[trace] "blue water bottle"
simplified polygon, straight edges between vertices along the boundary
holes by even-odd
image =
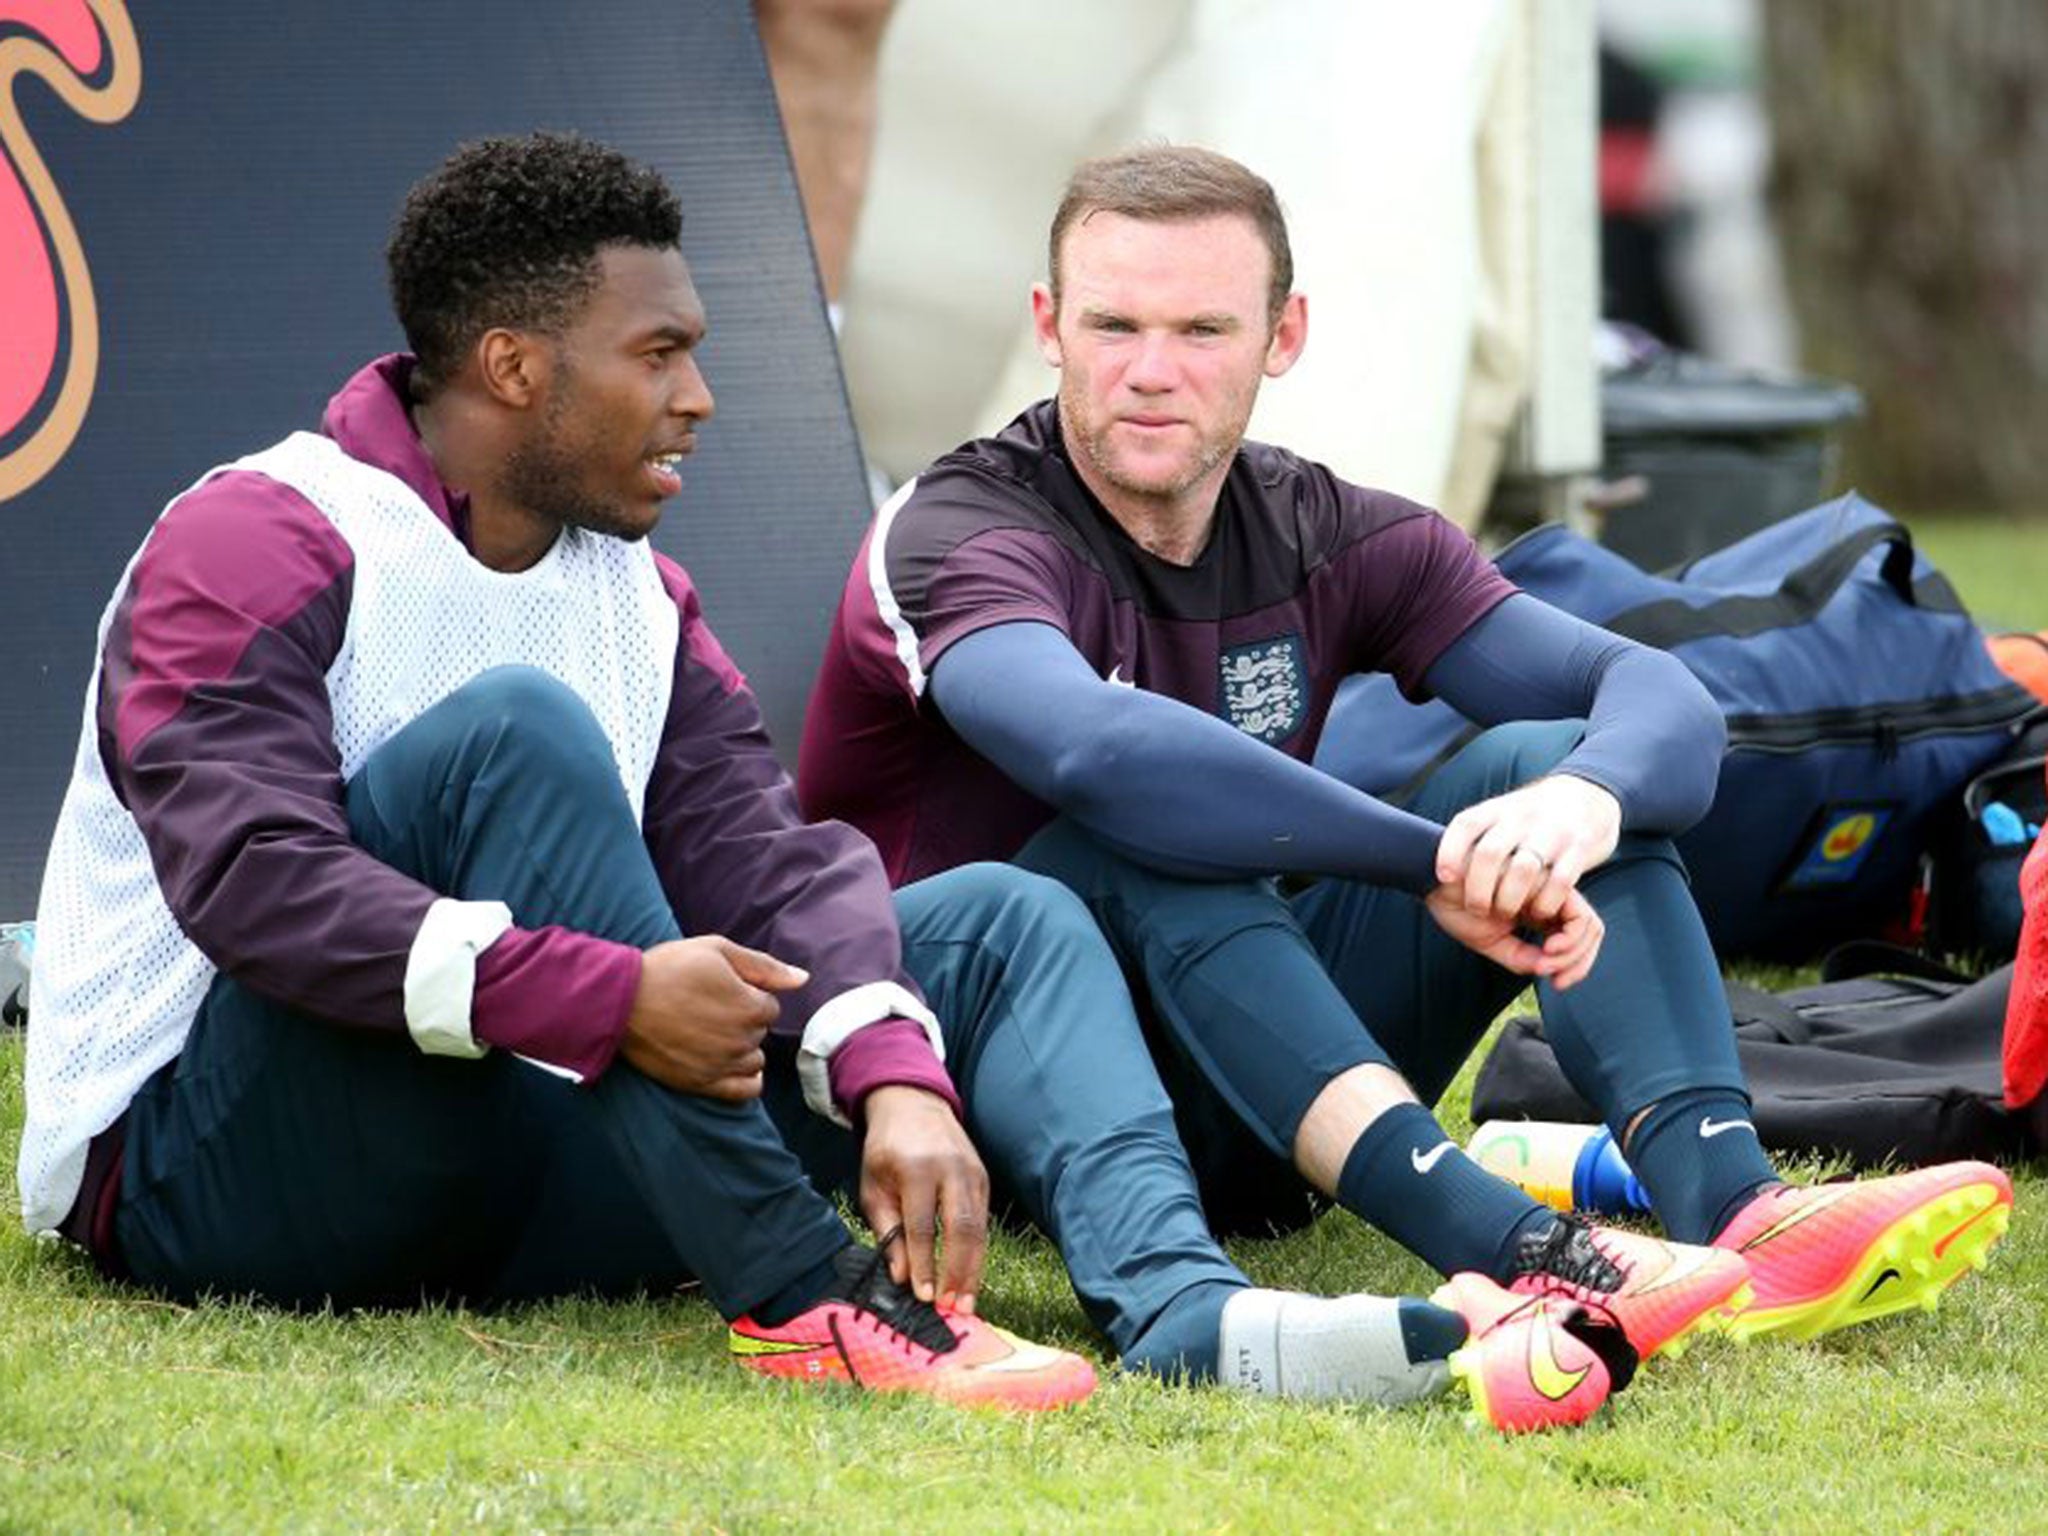
[[[1580,1150],[1573,1172],[1574,1207],[1579,1211],[1608,1214],[1650,1211],[1650,1202],[1647,1193],[1628,1165],[1610,1130],[1602,1125]]]

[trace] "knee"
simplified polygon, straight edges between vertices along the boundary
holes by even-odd
[[[1689,884],[1689,878],[1681,855],[1671,837],[1656,834],[1626,833],[1621,836],[1613,853],[1601,868],[1590,873],[1587,878],[1591,881],[1607,870],[1633,866],[1664,866]]]
[[[1104,903],[1138,914],[1172,911],[1188,903],[1207,909],[1219,903],[1246,901],[1263,908],[1279,902],[1273,881],[1257,877],[1205,879],[1170,873],[1143,863],[1100,841],[1091,833],[1063,817],[1033,839],[1018,855],[1019,862],[1075,891],[1091,904]]]
[[[1057,880],[1002,863],[977,863],[961,866],[919,883],[932,899],[967,917],[977,930],[996,938],[1026,933],[1045,939],[1100,943],[1100,932],[1082,900]]]
[[[596,726],[587,704],[567,685],[539,668],[527,665],[505,665],[486,670],[450,694],[440,707],[458,709],[477,719],[498,722],[512,728],[544,730],[564,725],[576,728],[583,722]]]
[[[1482,733],[1465,751],[1475,754],[1486,781],[1480,798],[1507,791],[1538,778],[1556,768],[1583,739],[1586,724],[1580,720],[1520,721],[1497,726]]]
[[[469,741],[486,745],[492,758],[516,758],[521,772],[546,778],[551,767],[574,779],[601,765],[609,776],[616,776],[611,744],[586,702],[566,684],[534,666],[512,665],[487,670],[448,696],[434,710],[459,723]]]

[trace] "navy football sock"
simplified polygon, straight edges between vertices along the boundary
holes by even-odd
[[[1336,1192],[1342,1206],[1372,1223],[1446,1275],[1473,1270],[1503,1281],[1509,1278],[1518,1237],[1549,1222],[1554,1214],[1523,1192],[1481,1168],[1448,1138],[1433,1116],[1419,1104],[1406,1103],[1382,1113],[1366,1129],[1347,1157]]]
[[[835,1290],[840,1280],[838,1265],[839,1255],[835,1254],[796,1277],[750,1309],[748,1315],[764,1327],[778,1327],[790,1321]]]
[[[1781,1181],[1759,1144],[1746,1097],[1730,1088],[1688,1090],[1661,1100],[1644,1116],[1629,1138],[1623,1154],[1651,1197],[1653,1210],[1673,1240],[1706,1244],[1761,1188]]]

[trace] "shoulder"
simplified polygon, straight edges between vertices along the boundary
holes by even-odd
[[[1036,408],[1014,420],[1000,435],[969,441],[937,459],[891,497],[895,526],[962,529],[1045,525],[1054,519],[1056,493],[1048,494],[1056,460],[1055,451],[1036,420]]]
[[[329,520],[302,493],[264,474],[232,467],[212,474],[170,504],[150,533],[136,566],[135,581],[140,588],[168,587],[206,592],[273,619],[298,608],[315,593],[332,588],[352,571],[356,559],[350,545]]]
[[[974,440],[943,456],[898,491],[877,515],[875,541],[893,576],[936,570],[962,547],[1000,533],[1058,548],[1085,564],[1099,565],[1085,532],[1095,514],[1059,447],[1054,404],[1048,400],[1024,412],[996,436]]]
[[[683,566],[664,554],[652,551],[652,561],[663,590],[678,610],[680,627],[677,642],[678,670],[690,665],[702,670],[724,693],[736,693],[746,688],[745,678],[706,622],[693,580]]]
[[[1439,527],[1456,533],[1457,529],[1432,508],[1389,491],[1348,482],[1324,465],[1276,445],[1247,441],[1240,451],[1241,471],[1256,503],[1271,514],[1289,516],[1318,531],[1326,553],[1333,553],[1362,539],[1405,527],[1409,534],[1431,537]]]

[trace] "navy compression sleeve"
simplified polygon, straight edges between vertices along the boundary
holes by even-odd
[[[956,733],[1021,786],[1137,860],[1174,873],[1211,878],[1286,873],[1343,875],[1422,893],[1435,887],[1434,860],[1441,827],[1385,804],[1179,701],[1099,679],[1062,633],[1045,624],[1017,621],[980,630],[949,647],[931,672],[931,697]]]
[[[1684,664],[1668,654],[1611,633],[1519,592],[1503,601],[1446,648],[1425,675],[1425,686],[1482,726],[1517,719],[1586,718],[1586,738],[1555,770],[1589,780],[1616,794],[1627,830],[1678,834],[1697,822],[1712,804],[1726,740],[1725,720],[1711,696]]]

